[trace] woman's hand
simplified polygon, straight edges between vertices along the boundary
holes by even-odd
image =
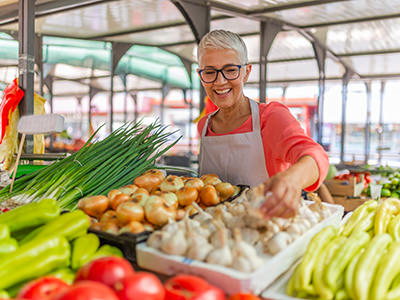
[[[302,188],[298,183],[294,182],[290,175],[285,172],[281,172],[272,177],[265,182],[265,191],[271,193],[260,209],[267,218],[273,217],[290,218],[295,216],[300,205],[301,192]]]
[[[319,169],[317,164],[311,156],[303,156],[296,163],[286,170],[273,176],[265,182],[265,186],[264,190],[266,194],[270,191],[270,195],[260,209],[264,214],[266,218],[275,217],[290,218],[295,216],[300,205],[302,189],[309,187],[317,181],[319,177]]]

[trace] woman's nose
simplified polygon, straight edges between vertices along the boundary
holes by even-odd
[[[214,83],[215,84],[217,84],[226,83],[227,81],[224,76],[223,77],[222,71],[220,71],[217,73],[217,77]]]

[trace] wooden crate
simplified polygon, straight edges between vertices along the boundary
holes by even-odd
[[[324,182],[328,189],[330,193],[334,196],[343,196],[356,197],[360,195],[364,187],[365,182],[364,179],[363,175],[360,176],[361,180],[359,184],[356,181],[356,177],[351,177],[350,179],[346,180],[333,179],[325,180]]]
[[[333,199],[335,203],[343,206],[345,212],[349,212],[354,210],[365,202],[369,200],[370,200],[370,198],[362,197],[354,198],[350,198],[346,196],[334,196]]]

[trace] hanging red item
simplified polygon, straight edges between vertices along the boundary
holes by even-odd
[[[9,123],[10,113],[14,112],[19,103],[24,95],[24,91],[19,87],[17,83],[17,79],[14,79],[13,82],[6,87],[3,92],[3,97],[0,105],[1,123],[1,130],[0,143],[2,143],[5,133],[7,127]]]

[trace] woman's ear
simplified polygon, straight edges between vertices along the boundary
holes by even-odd
[[[245,68],[246,72],[244,78],[244,82],[247,82],[252,69],[252,65],[251,64],[247,64],[246,66],[245,64]]]

